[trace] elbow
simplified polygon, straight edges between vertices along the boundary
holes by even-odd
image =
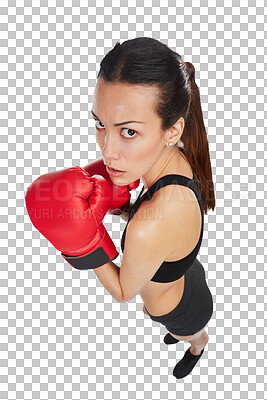
[[[126,303],[130,300],[128,299],[126,299],[122,294],[122,297],[120,299],[120,303]]]
[[[124,303],[128,301],[125,301],[123,297],[118,297],[112,296],[116,301],[120,303]]]
[[[133,299],[135,296],[131,298],[127,298],[123,296],[122,297],[120,302],[122,303],[126,303]]]

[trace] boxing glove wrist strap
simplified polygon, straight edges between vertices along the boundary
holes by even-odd
[[[94,251],[86,255],[83,255],[79,257],[73,257],[66,255],[62,253],[61,254],[66,261],[75,268],[81,270],[85,270],[94,269],[102,266],[107,263],[116,259],[119,254],[118,252],[117,255],[111,259],[101,246]]]

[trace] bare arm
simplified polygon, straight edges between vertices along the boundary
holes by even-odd
[[[121,303],[123,302],[123,298],[122,289],[120,283],[120,267],[111,261],[98,268],[95,268],[94,271],[101,283],[112,296],[115,300]]]

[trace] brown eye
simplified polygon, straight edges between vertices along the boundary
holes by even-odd
[[[136,137],[133,135],[136,135],[136,131],[133,130],[128,128],[122,128],[122,130],[128,130],[129,131],[128,135],[129,133],[130,137],[126,137],[126,139],[133,137]]]
[[[131,138],[136,136],[137,135],[136,131],[129,128],[122,128],[122,132],[123,130],[127,130],[130,132],[127,134],[131,136],[127,137],[124,136],[124,138],[128,139],[132,139]],[[94,119],[96,123],[96,129],[100,130],[105,128],[103,124],[98,120],[94,118]],[[98,125],[103,125],[101,126]]]
[[[99,127],[97,126],[97,122],[98,123],[102,125],[100,121],[95,119],[96,124],[96,128],[99,129],[103,129],[104,127],[105,126]]]

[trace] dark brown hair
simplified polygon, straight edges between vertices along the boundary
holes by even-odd
[[[199,91],[195,81],[195,68],[191,63],[183,61],[180,55],[164,44],[153,38],[147,37],[139,37],[121,43],[117,42],[113,48],[102,60],[100,64],[100,70],[97,76],[107,82],[116,83],[138,84],[157,87],[158,91],[157,101],[154,112],[161,118],[161,129],[164,131],[171,128],[182,116],[185,122],[184,129],[181,138],[183,145],[183,153],[193,169],[200,184],[204,205],[204,211],[207,215],[207,209],[215,209],[215,199],[207,133],[204,124]]]

